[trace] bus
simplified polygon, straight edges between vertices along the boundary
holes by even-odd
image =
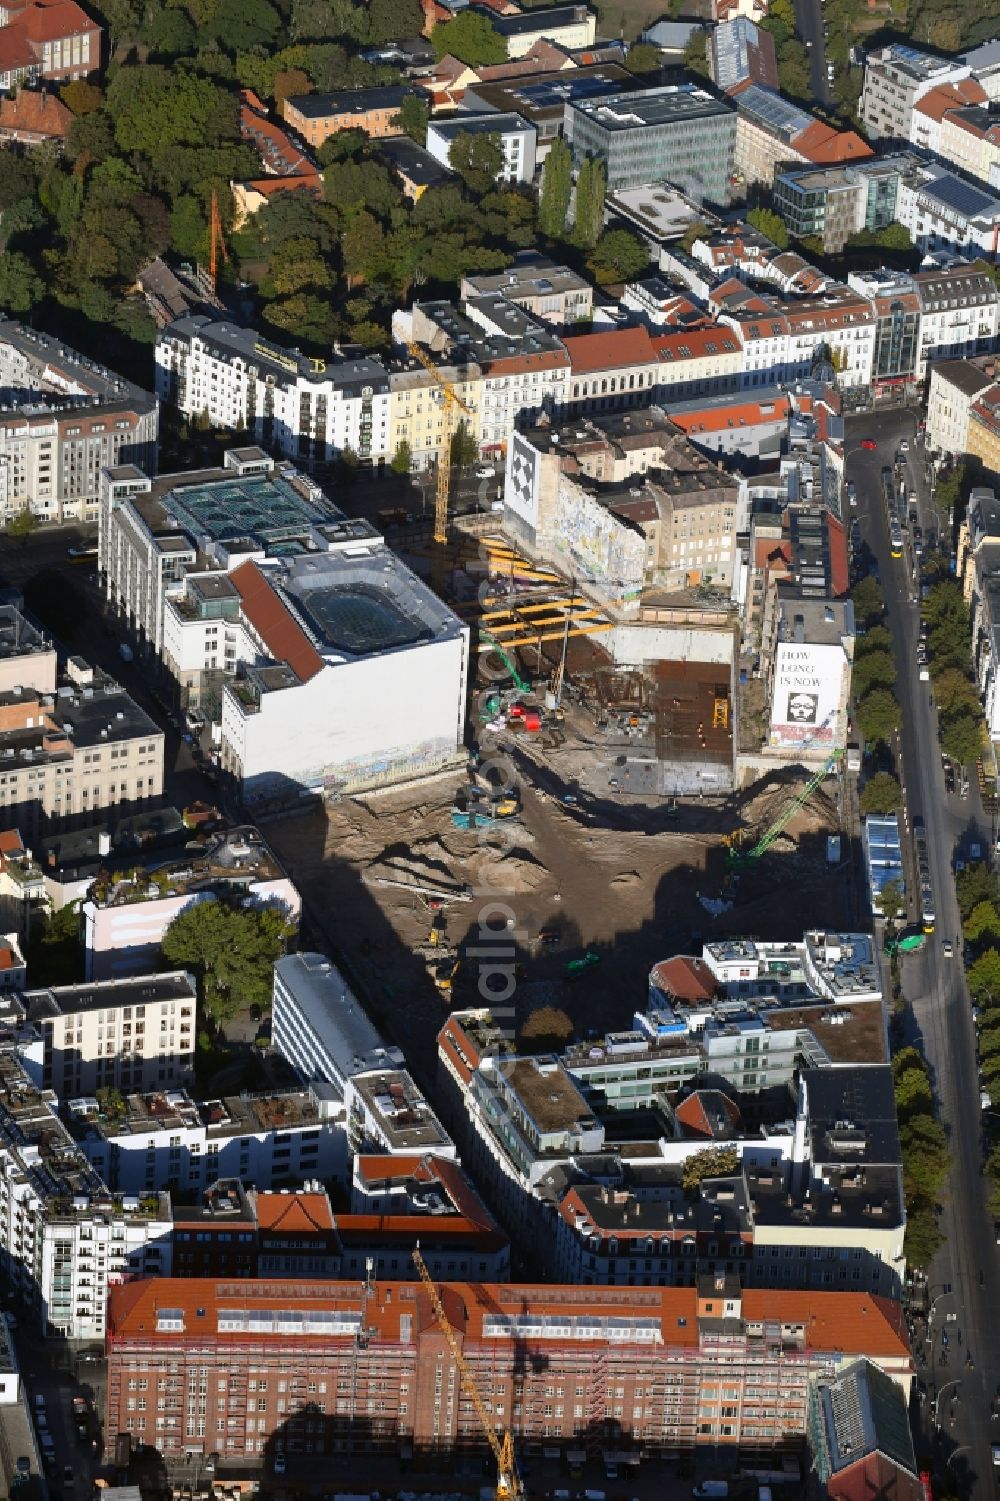
[[[890,549],[892,558],[901,558],[903,554],[903,536],[902,531],[898,523],[894,521],[890,527]]]

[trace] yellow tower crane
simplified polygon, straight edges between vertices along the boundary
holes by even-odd
[[[456,1334],[448,1319],[433,1280],[420,1253],[418,1243],[413,1252],[413,1260],[421,1279],[429,1295],[437,1322],[444,1335],[458,1370],[462,1386],[473,1405],[496,1460],[498,1470],[496,1490],[497,1501],[523,1501],[524,1491],[516,1469],[512,1436],[507,1428],[499,1435],[477,1388],[470,1369],[460,1348]]]
[[[449,503],[451,470],[451,444],[454,433],[454,420],[456,409],[471,416],[471,409],[449,380],[443,374],[429,353],[413,340],[407,346],[411,355],[420,362],[437,381],[441,387],[443,404],[443,417],[442,434],[438,448],[434,526],[434,543],[443,545],[447,540],[448,507]]]

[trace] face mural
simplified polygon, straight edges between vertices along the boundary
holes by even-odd
[[[799,692],[790,694],[788,698],[787,715],[788,722],[803,724],[816,724],[818,701],[818,694]]]

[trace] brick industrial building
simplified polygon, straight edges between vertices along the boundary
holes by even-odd
[[[902,1311],[896,1302],[861,1294],[743,1291],[730,1279],[687,1289],[619,1288],[441,1283],[442,1302],[475,1380],[498,1425],[509,1425],[519,1443],[595,1448],[634,1443],[653,1453],[707,1443],[769,1449],[802,1445],[811,1381],[832,1378],[852,1360],[866,1353],[908,1393],[912,1367]],[[408,1282],[299,1282],[149,1278],[111,1289],[106,1430],[155,1447],[167,1457],[210,1451],[232,1461],[265,1454],[279,1440],[291,1456],[373,1448],[411,1454],[485,1448],[479,1423],[423,1287]]]

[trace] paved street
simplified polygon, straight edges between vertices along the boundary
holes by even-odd
[[[810,78],[815,99],[821,104],[829,105],[831,98],[827,76],[823,27],[823,14],[821,0],[795,0],[796,28],[799,36],[808,49],[810,61]]]
[[[963,1482],[963,1495],[992,1495],[994,1484],[991,1448],[990,1402],[1000,1380],[1000,1332],[994,1314],[1000,1284],[1000,1256],[989,1217],[981,1171],[981,1122],[971,1010],[960,961],[962,946],[951,864],[959,839],[980,836],[988,844],[991,822],[983,815],[973,768],[968,799],[946,795],[930,684],[919,683],[915,658],[919,621],[909,555],[894,561],[890,556],[880,477],[882,465],[891,464],[899,438],[910,439],[907,488],[920,492],[925,533],[932,516],[923,481],[923,454],[913,442],[915,423],[912,413],[895,412],[851,419],[848,425],[848,473],[858,484],[862,536],[878,559],[897,665],[896,691],[903,709],[902,767],[909,817],[924,817],[938,928],[922,952],[904,959],[903,988],[912,1009],[914,1030],[933,1069],[943,1120],[949,1132],[953,1171],[944,1194],[940,1224],[946,1242],[932,1269],[930,1296],[936,1300],[925,1377],[931,1399],[940,1391],[942,1428],[936,1437],[938,1464]],[[958,1318],[948,1325],[949,1347],[944,1352],[939,1331],[952,1311]],[[858,448],[861,437],[875,437],[879,446],[874,453]],[[946,959],[941,943],[949,937],[955,945],[955,958]],[[956,1401],[954,1426],[949,1420],[952,1399]],[[975,1362],[971,1370],[964,1362],[970,1352]],[[929,1400],[923,1411],[930,1428]]]

